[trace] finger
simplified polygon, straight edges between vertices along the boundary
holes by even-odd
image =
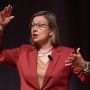
[[[76,58],[74,57],[68,57],[69,62],[70,61],[72,61]]]
[[[9,18],[11,21],[14,17],[15,16],[10,16]]]
[[[7,5],[9,6],[5,7],[4,12],[4,17],[6,17],[6,18],[10,16],[12,11],[12,6],[11,5]]]
[[[74,54],[70,54],[70,57],[69,55],[68,59],[73,59],[74,61],[77,57],[77,54],[75,52]]]
[[[12,16],[8,18],[7,17],[3,25],[4,26],[8,25],[14,17],[15,16]]]
[[[73,63],[73,60],[65,60],[65,62],[66,64]]]
[[[6,17],[7,9],[7,5],[4,9],[3,11],[2,9],[2,15],[4,19]]]
[[[3,11],[0,12],[0,18],[2,22],[4,20]]]
[[[7,17],[9,17],[11,15],[13,7],[9,4],[7,8]]]
[[[65,64],[65,66],[71,66],[72,64],[73,63],[69,63]]]
[[[70,60],[65,60],[66,63],[70,62],[68,61]]]
[[[6,22],[4,23],[7,23],[11,21],[14,17],[15,16],[11,16],[8,18],[6,18]]]
[[[72,64],[69,60],[65,60],[65,66],[71,66]]]
[[[3,15],[5,16],[3,17],[7,17],[7,15],[8,11],[7,13],[8,7],[5,7]]]
[[[3,17],[6,18],[10,16],[12,11],[12,6],[10,4],[4,8],[3,13]]]
[[[78,55],[80,52],[80,48],[76,48],[78,49],[76,51]]]

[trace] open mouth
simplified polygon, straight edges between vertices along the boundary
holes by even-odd
[[[33,34],[32,36],[33,38],[37,38],[39,36],[37,34]]]

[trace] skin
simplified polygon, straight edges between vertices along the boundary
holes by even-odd
[[[4,27],[9,24],[14,17],[15,16],[11,16],[12,10],[13,8],[10,4],[4,8],[0,13],[0,27]]]
[[[81,55],[80,50],[80,48],[77,48],[76,52],[72,54],[70,54],[68,58],[65,62],[66,62],[65,66],[69,66],[73,65],[76,66],[81,67],[82,70],[86,68],[86,62]]]
[[[52,30],[48,27],[45,27],[41,29],[43,30],[38,29],[35,27],[33,28],[31,28],[31,33],[33,41],[39,45],[39,51],[43,53],[47,51],[52,47],[53,47],[51,43],[51,36],[53,35],[53,31],[50,31]],[[83,58],[80,53],[80,49],[79,47],[76,51],[76,53],[70,54],[70,55],[66,61],[64,62],[66,62],[65,66],[69,66],[73,65],[78,66],[83,69],[86,67],[86,62]],[[12,20],[12,19],[15,17],[11,15],[13,7],[10,5],[6,6],[0,13],[0,30],[3,31],[4,29],[3,28],[7,26]],[[32,24],[35,23],[41,23],[48,24],[47,18],[46,20],[44,16],[38,16],[34,18],[32,22]]]
[[[50,26],[44,26],[44,27],[40,29],[36,27],[31,28],[31,33],[33,41],[39,45],[40,47],[39,46],[40,50],[42,49],[46,51],[50,48],[53,47],[51,43],[51,36],[53,35],[53,31],[48,27]],[[37,24],[37,23],[44,24],[48,25],[48,23],[47,19],[43,16],[38,16],[34,17],[34,18],[32,22],[33,25],[34,23]]]

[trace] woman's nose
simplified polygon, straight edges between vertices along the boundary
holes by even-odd
[[[38,31],[37,28],[34,27],[32,30],[33,32],[37,32]]]

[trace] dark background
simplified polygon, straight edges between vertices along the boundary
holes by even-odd
[[[60,40],[62,45],[75,48],[80,47],[82,56],[87,60],[90,61],[90,52],[89,41],[90,43],[89,34],[90,36],[89,29],[90,27],[89,22],[90,24],[89,18],[90,14],[89,12],[90,10],[89,5],[89,0],[0,0],[0,10],[2,10],[6,5],[10,4],[13,6],[13,10],[12,15],[16,16],[15,17],[13,21],[7,26],[4,32],[4,38],[2,47],[5,48],[14,48],[19,46],[24,43],[28,43],[30,34],[29,23],[30,19],[32,14],[38,11],[45,10],[51,11],[55,13],[57,17],[57,20],[60,32]],[[10,66],[4,65],[0,65],[0,90],[19,90],[20,86],[20,84],[18,72],[16,68]],[[86,84],[81,82],[75,75],[72,75],[72,78],[70,84],[70,90],[90,90],[90,84]]]

